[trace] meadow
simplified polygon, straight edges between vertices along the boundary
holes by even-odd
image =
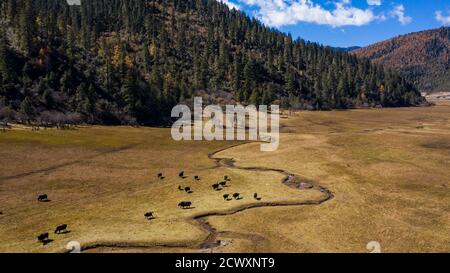
[[[440,101],[433,107],[382,109],[365,109],[323,112],[300,112],[283,119],[279,151],[267,153],[261,152],[259,143],[172,141],[169,129],[120,127],[80,127],[74,130],[48,130],[32,131],[27,128],[17,128],[0,134],[0,252],[65,252],[68,241],[78,241],[85,252],[368,252],[366,245],[371,241],[379,241],[384,252],[450,252],[450,121],[450,102]],[[210,185],[222,181],[225,175],[230,176],[229,186],[215,192]],[[44,246],[35,239],[42,232],[49,232],[52,242]],[[57,235],[52,232],[59,224],[67,224],[69,233]],[[226,201],[222,198],[224,194],[240,193],[243,199]],[[192,201],[192,209],[183,210],[177,206],[180,201]],[[39,203],[36,199],[39,194],[47,194],[51,202]],[[143,215],[150,210],[156,218],[148,221]],[[178,190],[179,186],[192,188],[193,193]],[[178,175],[182,169],[188,178],[182,179]],[[161,171],[166,179],[156,177]],[[312,186],[301,188],[299,182]],[[294,181],[286,180],[291,173]],[[199,182],[192,178],[196,175],[200,177]],[[261,200],[253,198],[256,192]]]

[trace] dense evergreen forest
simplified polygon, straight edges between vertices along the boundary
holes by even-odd
[[[45,124],[72,123],[133,124],[155,125],[168,124],[171,108],[179,102],[188,101],[196,94],[223,98],[223,102],[237,101],[246,104],[269,104],[275,102],[286,108],[317,110],[366,106],[407,106],[421,104],[423,100],[416,88],[394,72],[372,64],[367,60],[299,39],[295,40],[290,36],[268,27],[238,11],[229,9],[226,5],[213,0],[83,0],[81,6],[69,6],[65,0],[1,0],[0,20],[0,118],[5,121],[40,122]]]

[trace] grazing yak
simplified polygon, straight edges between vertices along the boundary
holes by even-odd
[[[221,185],[217,183],[217,184],[212,185],[212,188],[216,191],[217,191],[221,190],[220,186]]]
[[[56,228],[54,233],[57,234],[67,233],[67,229],[68,225],[64,224],[62,225],[61,225]]]
[[[185,172],[183,171],[182,170],[179,174],[180,179],[181,178],[185,178]]]
[[[47,202],[49,201],[48,196],[47,194],[42,194],[44,195],[39,195],[37,200],[40,202]]]
[[[192,189],[190,187],[186,187],[184,190],[186,191],[184,192],[191,193],[192,193]]]
[[[184,191],[184,189],[180,184],[178,187],[179,192],[180,191]]]
[[[227,181],[223,181],[219,183],[220,186],[225,187],[227,186]]]
[[[223,196],[224,200],[229,201],[230,199],[229,200],[230,194],[224,194]]]
[[[261,199],[258,195],[258,193],[255,193],[254,195],[254,199],[258,201],[262,200]]]
[[[147,220],[151,220],[155,219],[154,214],[153,212],[148,212],[144,214],[144,215]]]
[[[234,193],[233,196],[233,198],[237,199],[235,200],[240,199],[240,193]]]
[[[164,178],[163,173],[158,173],[158,175],[157,175],[159,179],[163,180]]]
[[[230,181],[231,180],[228,175],[225,175],[224,178],[225,181]]]
[[[38,241],[44,244],[46,244],[48,242],[49,238],[49,233],[43,233],[41,234],[37,237]]]
[[[192,202],[186,201],[182,201],[184,202],[181,202],[178,204],[178,208],[179,207],[183,209],[187,209],[191,208],[192,204]]]

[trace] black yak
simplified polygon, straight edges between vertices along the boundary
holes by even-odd
[[[223,181],[219,183],[220,186],[225,187],[227,186],[227,181]]]
[[[178,205],[180,208],[185,209],[191,208],[192,204],[192,202],[186,201],[182,201],[184,202],[180,202]]]
[[[233,196],[236,200],[239,199],[240,199],[240,193],[234,193]]]
[[[223,196],[224,200],[228,201],[230,196],[229,194],[224,194]]]
[[[144,214],[144,215],[147,220],[151,220],[155,218],[154,215],[154,213],[152,212],[148,212]]]
[[[262,200],[261,199],[256,192],[254,195],[254,199],[258,201]]]
[[[192,189],[190,187],[186,187],[184,190],[186,191],[184,192],[191,193],[192,193]]]
[[[49,201],[48,196],[47,194],[43,194],[43,195],[38,196],[38,199],[36,199],[40,202],[47,202]]]
[[[198,181],[200,180],[200,177],[199,176],[195,176],[194,179]]]
[[[216,191],[217,191],[221,190],[220,185],[221,184],[216,184],[212,185],[212,188]]]
[[[44,244],[46,244],[48,242],[49,238],[49,233],[43,233],[41,234],[37,237],[38,241]]]
[[[64,224],[62,225],[61,225],[56,228],[54,233],[57,234],[66,233],[67,231],[67,229],[68,225]]]

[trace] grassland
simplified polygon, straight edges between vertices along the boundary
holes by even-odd
[[[215,157],[234,159],[236,166],[281,169],[317,183],[333,191],[335,197],[318,205],[299,205],[308,201],[321,200],[324,194],[316,189],[298,190],[281,184],[284,174],[274,171],[249,170],[220,166],[207,156],[215,151],[238,144],[234,142],[172,142],[168,129],[116,127],[88,127],[70,131],[42,130],[38,132],[15,130],[0,134],[0,212],[0,252],[63,252],[68,241],[76,240],[92,251],[136,252],[203,251],[232,252],[365,252],[368,241],[379,241],[384,252],[450,252],[450,103],[440,102],[436,107],[322,112],[303,112],[282,120],[281,148],[275,153],[262,153],[255,142],[220,151]],[[208,216],[205,220],[224,244],[213,248],[202,248],[210,233],[194,219],[199,216],[225,213],[230,215]],[[69,225],[70,233],[51,237],[54,241],[44,247],[35,238],[40,232],[51,231],[62,222]],[[294,206],[239,209],[255,205],[253,192],[258,192],[266,203],[300,204]],[[231,187],[219,192],[212,191],[211,186],[226,174],[232,177]],[[240,192],[245,199],[225,203],[222,194]],[[176,205],[183,200],[193,201],[195,209],[181,211]],[[200,175],[201,181],[178,178],[179,170],[185,170],[189,176]],[[36,196],[47,193],[52,201],[48,203],[37,203]],[[191,186],[195,192],[190,195],[177,189],[178,185]],[[147,222],[142,214],[154,210],[157,219]],[[159,180],[155,175],[162,171],[167,179]]]

